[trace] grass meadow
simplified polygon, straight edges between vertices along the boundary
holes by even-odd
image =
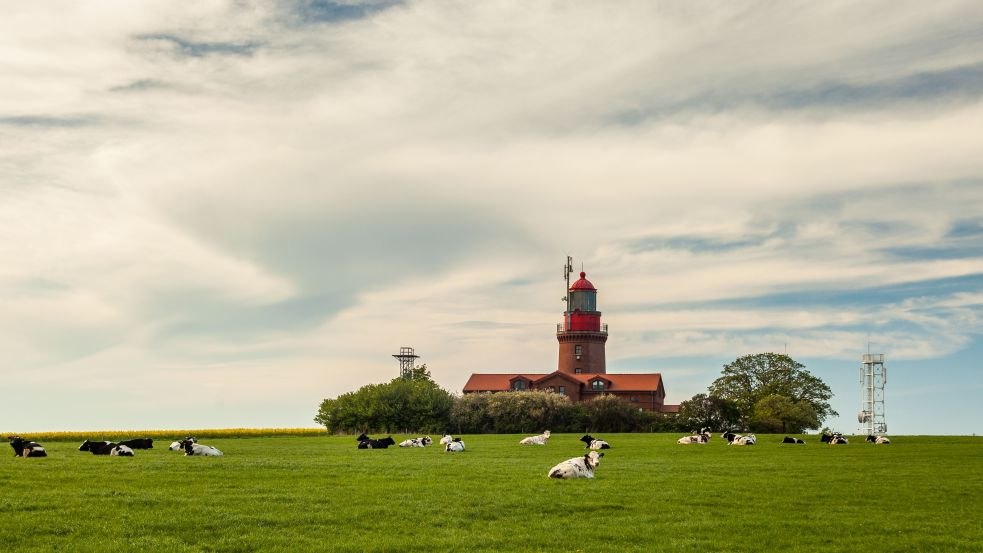
[[[983,437],[894,437],[891,445],[877,446],[854,440],[847,446],[826,446],[810,435],[807,445],[779,445],[781,436],[760,436],[757,447],[729,447],[715,435],[708,445],[675,445],[676,434],[609,434],[600,436],[612,443],[593,480],[558,481],[545,477],[551,465],[584,452],[579,435],[555,434],[547,446],[519,446],[520,435],[463,435],[468,451],[445,454],[439,447],[357,451],[353,437],[302,434],[259,437],[255,434],[226,432],[205,440],[199,432],[200,442],[222,449],[224,458],[188,457],[166,450],[170,438],[155,438],[157,449],[137,451],[134,458],[95,456],[77,451],[79,436],[24,435],[45,444],[49,458],[15,458],[9,449],[0,462],[0,551],[457,551],[480,552],[535,551],[561,552],[676,551],[982,551],[983,540]]]

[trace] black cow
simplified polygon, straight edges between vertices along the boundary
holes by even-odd
[[[119,445],[123,445],[128,447],[132,449],[153,449],[153,440],[149,438],[138,438],[136,439],[124,440],[119,442]]]
[[[833,434],[829,434],[824,432],[821,436],[821,441],[830,445],[845,445],[849,443],[847,438],[843,436],[841,432],[834,432]]]
[[[611,447],[609,443],[603,440],[596,439],[588,434],[586,434],[579,440],[586,444],[587,449],[595,450],[602,449],[610,449]]]
[[[357,449],[385,449],[396,443],[391,436],[378,440],[372,439],[363,433],[355,439],[358,441]]]
[[[26,440],[18,436],[8,436],[9,442],[17,457],[46,457],[47,453],[42,445],[36,442]]]
[[[94,455],[110,455],[113,449],[117,447],[118,444],[108,441],[97,441],[85,440],[78,449],[80,451],[86,451],[90,452]]]
[[[784,444],[805,444],[804,440],[798,438],[794,438],[786,436],[785,436],[782,442]]]

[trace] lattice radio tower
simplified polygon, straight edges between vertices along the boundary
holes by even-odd
[[[400,348],[399,354],[394,354],[393,357],[398,358],[400,365],[400,374],[402,378],[409,380],[413,379],[413,372],[415,360],[420,357],[414,353],[414,348],[405,346]]]
[[[859,428],[857,435],[882,435],[887,433],[887,427],[885,418],[884,397],[884,391],[887,380],[887,372],[884,364],[885,354],[873,354],[867,353],[862,356],[860,372],[861,396],[861,406],[858,415]]]

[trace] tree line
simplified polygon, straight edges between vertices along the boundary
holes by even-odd
[[[721,376],[708,387],[708,391],[681,403],[678,414],[642,411],[627,401],[612,395],[605,395],[584,403],[574,403],[565,395],[543,391],[516,391],[455,396],[435,383],[425,365],[415,367],[410,378],[398,377],[385,384],[373,384],[322,402],[314,420],[332,433],[449,433],[464,434],[487,433],[534,433],[548,429],[554,432],[686,432],[701,428],[778,433],[797,433],[818,429],[826,418],[838,415],[829,405],[833,393],[823,381],[807,372],[803,365],[782,354],[767,353],[744,356],[724,366]]]

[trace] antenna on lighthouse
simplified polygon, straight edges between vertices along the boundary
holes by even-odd
[[[569,307],[570,293],[569,291],[570,287],[570,275],[573,271],[572,262],[572,257],[568,255],[566,259],[566,263],[564,266],[564,278],[566,283],[565,292],[565,297],[561,300],[567,302]]]
[[[414,360],[420,357],[415,354],[414,348],[405,346],[400,348],[399,354],[393,354],[393,357],[398,358],[400,365],[400,374],[403,379],[410,380],[413,378]]]

